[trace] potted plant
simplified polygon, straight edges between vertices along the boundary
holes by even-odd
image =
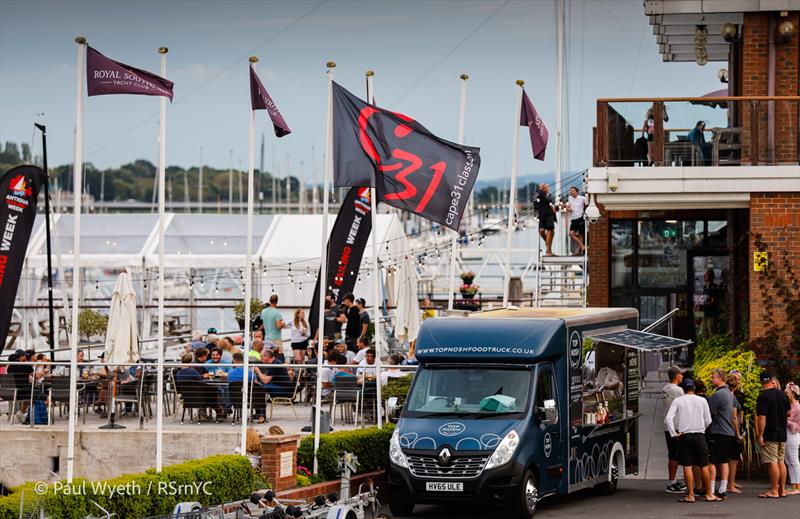
[[[459,289],[461,294],[464,299],[473,299],[479,289],[479,285],[473,284],[464,284]]]
[[[462,272],[460,276],[465,286],[466,285],[470,285],[473,283],[475,276],[474,272],[470,271],[464,271],[466,272]]]
[[[265,305],[259,298],[252,298],[250,302],[251,321],[259,316]],[[238,302],[234,308],[235,317],[241,329],[244,329],[245,324],[244,321],[244,316],[245,310],[244,301]]]

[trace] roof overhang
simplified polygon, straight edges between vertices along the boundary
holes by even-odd
[[[645,0],[644,5],[645,14],[649,18],[663,61],[688,62],[696,62],[694,42],[695,29],[699,26],[703,26],[709,31],[706,45],[708,62],[724,62],[728,60],[728,45],[721,37],[721,27],[728,22],[738,26],[743,24],[744,13],[757,12],[779,12],[800,10],[800,0]]]

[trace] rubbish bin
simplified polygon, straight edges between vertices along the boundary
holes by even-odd
[[[321,433],[325,433],[330,432],[331,428],[330,426],[331,422],[331,418],[330,411],[322,409],[320,413],[320,427]],[[314,434],[315,430],[315,420],[316,406],[312,404],[311,409],[311,433]]]
[[[522,301],[523,297],[523,285],[520,277],[511,277],[509,281],[509,304],[518,304]]]

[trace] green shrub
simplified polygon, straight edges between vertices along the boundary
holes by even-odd
[[[99,505],[121,517],[138,517],[169,514],[180,501],[196,501],[208,505],[241,499],[266,484],[251,466],[248,458],[236,455],[220,455],[166,467],[159,474],[152,469],[140,474],[128,474],[100,482],[90,482],[75,478],[71,487],[82,491],[70,496],[62,483],[59,491],[54,484],[50,484],[46,493],[37,499],[51,519],[80,519],[92,513],[96,515],[100,512],[90,501],[95,500]],[[26,484],[11,495],[0,499],[0,519],[18,518],[21,490],[26,490],[25,497],[34,496],[31,484]],[[119,489],[117,493],[111,493],[112,488]]]
[[[299,487],[306,487],[311,485],[312,483],[311,478],[308,476],[300,474],[296,474],[296,486]]]
[[[387,383],[382,389],[382,397],[385,401],[392,397],[398,397],[400,404],[404,401],[410,389],[411,384],[413,380],[413,374],[409,374],[408,376],[399,378],[390,378]]]
[[[345,451],[354,453],[358,459],[360,472],[368,472],[382,469],[388,466],[389,441],[394,429],[394,425],[386,423],[381,430],[376,427],[364,429],[321,434],[318,455],[318,472],[326,481],[335,479],[340,476],[337,470],[339,451]],[[314,449],[314,439],[312,435],[302,439],[298,452],[298,464],[309,467],[313,467]]]
[[[707,384],[709,394],[713,393],[713,387],[710,383],[711,371],[716,368],[721,368],[726,371],[737,370],[742,374],[742,390],[745,395],[745,407],[751,414],[755,409],[755,403],[761,388],[759,377],[763,369],[757,362],[756,353],[747,349],[745,344],[734,347],[730,345],[730,338],[725,335],[716,335],[700,342],[695,351],[694,374],[695,379],[701,380]]]

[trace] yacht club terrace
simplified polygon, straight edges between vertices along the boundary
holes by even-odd
[[[798,107],[800,96],[740,96],[709,95],[699,97],[642,98],[610,98],[597,100],[597,124],[593,130],[594,146],[593,167],[588,170],[588,191],[597,195],[599,202],[617,209],[647,209],[656,199],[662,208],[721,208],[748,207],[751,192],[795,192],[800,190],[800,173],[798,149]]]

